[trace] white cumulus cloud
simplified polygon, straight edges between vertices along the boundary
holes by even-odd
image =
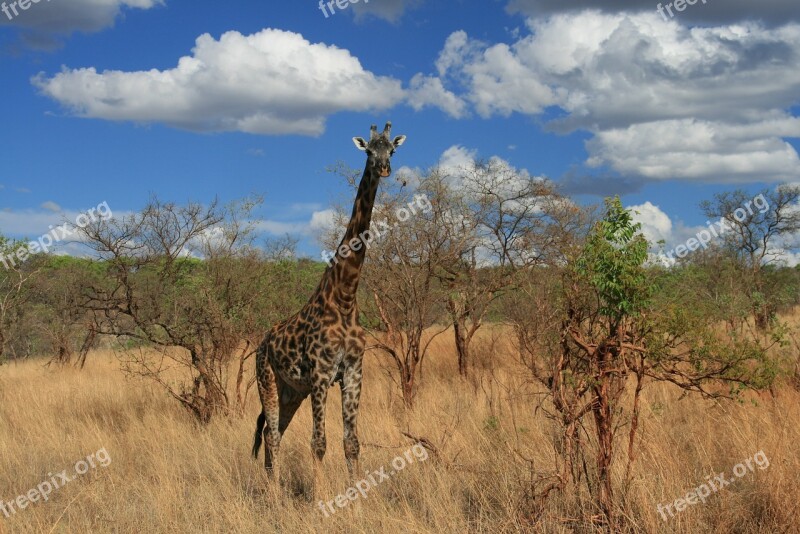
[[[408,100],[408,102],[417,112],[429,106],[438,108],[454,118],[462,118],[467,114],[466,109],[467,105],[461,98],[444,88],[441,79],[435,77],[425,76],[419,73],[411,79]]]
[[[41,73],[32,80],[43,94],[57,101],[76,115],[89,118],[147,123],[162,122],[171,126],[196,131],[238,131],[259,134],[289,134],[320,135],[324,130],[327,116],[338,111],[367,111],[387,109],[402,101],[405,95],[400,82],[391,78],[378,76],[364,69],[358,60],[346,50],[322,43],[311,43],[297,33],[275,29],[266,29],[251,35],[230,31],[216,39],[206,33],[197,39],[192,55],[181,57],[173,69],[129,72],[119,71],[98,72],[95,68],[66,69],[51,77]]]
[[[642,204],[631,206],[627,208],[632,211],[633,220],[641,224],[641,229],[642,233],[653,246],[662,240],[666,243],[671,243],[673,239],[673,225],[669,216],[657,206],[648,201]]]
[[[690,28],[675,20],[665,21],[655,12],[608,12],[581,10],[528,19],[529,33],[508,44],[491,44],[472,38],[460,30],[447,37],[436,64],[443,90],[464,101],[482,117],[505,116],[514,113],[536,116],[557,108],[561,111],[546,127],[562,134],[584,129],[594,135],[587,143],[587,167],[606,167],[624,177],[648,180],[682,179],[721,183],[796,181],[800,175],[800,157],[789,140],[800,138],[800,120],[792,110],[800,101],[800,24],[790,23],[771,28],[755,22]],[[434,78],[425,81],[433,87]]]

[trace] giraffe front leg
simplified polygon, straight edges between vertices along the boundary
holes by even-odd
[[[323,459],[326,451],[325,414],[327,395],[328,391],[325,385],[315,386],[311,394],[312,398],[313,431],[312,435],[311,446],[316,461],[320,463]]]
[[[314,385],[311,395],[312,405],[313,427],[311,446],[312,453],[314,457],[313,461],[314,467],[314,494],[320,493],[322,478],[322,463],[326,450],[325,419],[325,413],[327,397],[327,384],[321,382]]]
[[[357,430],[357,421],[361,391],[362,375],[362,358],[357,358],[353,365],[345,369],[341,381],[342,393],[343,443],[344,452],[351,483],[355,473],[360,473],[359,464],[360,447]]]

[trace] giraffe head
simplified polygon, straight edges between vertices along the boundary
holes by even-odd
[[[353,140],[358,149],[366,152],[368,157],[367,166],[376,175],[383,177],[388,177],[391,173],[391,167],[390,160],[397,147],[403,144],[406,138],[405,135],[397,136],[392,140],[390,136],[391,126],[391,122],[387,122],[383,132],[379,134],[376,125],[371,125],[371,134],[369,142],[360,137],[354,137]]]

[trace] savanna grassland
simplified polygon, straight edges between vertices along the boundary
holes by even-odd
[[[323,467],[326,479],[313,498],[313,474],[309,441],[312,416],[306,401],[284,436],[281,448],[282,477],[279,485],[272,483],[250,451],[255,419],[260,407],[251,389],[244,417],[217,417],[203,426],[154,383],[130,378],[121,373],[118,354],[108,350],[91,352],[84,370],[43,365],[44,360],[32,359],[0,367],[0,498],[7,503],[87,456],[103,447],[112,460],[52,492],[46,502],[36,502],[0,521],[0,532],[482,532],[591,532],[595,529],[582,518],[598,514],[587,495],[551,493],[547,499],[530,499],[532,485],[552,473],[558,459],[558,430],[538,406],[541,391],[530,379],[528,369],[517,361],[513,335],[503,326],[487,326],[474,341],[475,367],[472,380],[459,378],[452,336],[435,338],[424,366],[414,409],[405,409],[386,357],[372,350],[366,354],[361,416],[362,470],[377,471],[413,446],[412,436],[431,446],[427,460],[413,462],[354,502],[326,518],[316,502],[333,499],[349,487],[341,445],[342,428],[337,387],[328,398],[328,448]],[[626,519],[636,532],[795,532],[800,524],[800,449],[800,393],[787,381],[781,381],[770,393],[746,394],[742,402],[709,402],[660,382],[644,391],[638,450],[629,485],[623,479],[624,454],[615,464],[613,474]],[[683,496],[713,474],[726,473],[761,450],[770,466],[758,468],[665,522],[655,508]],[[618,448],[628,436],[622,420]]]

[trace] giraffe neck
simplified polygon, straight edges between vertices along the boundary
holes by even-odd
[[[364,171],[353,206],[352,214],[344,235],[337,249],[335,258],[326,273],[330,283],[333,297],[342,308],[349,309],[355,304],[360,272],[362,266],[366,256],[366,246],[362,237],[369,228],[380,178],[367,164]]]

